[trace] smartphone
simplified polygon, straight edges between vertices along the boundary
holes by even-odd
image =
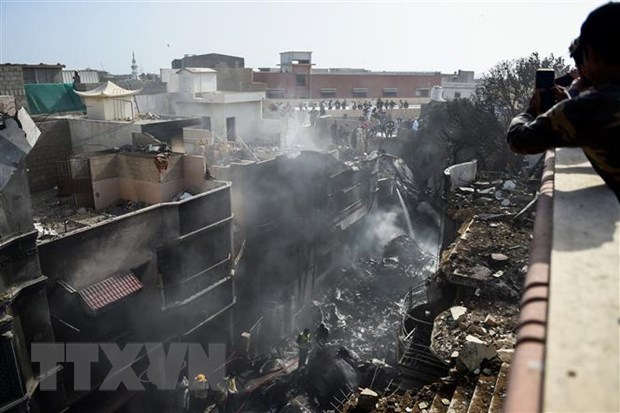
[[[536,76],[535,85],[536,89],[541,89],[541,111],[545,112],[551,108],[555,104],[554,100],[553,93],[551,89],[555,84],[555,74],[553,69],[545,68],[539,68],[536,72]]]

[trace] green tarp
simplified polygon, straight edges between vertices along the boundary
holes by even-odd
[[[65,84],[60,83],[56,84],[25,84],[25,90],[30,114],[42,114],[77,111],[85,111],[86,108],[79,96],[74,92],[72,84]]]

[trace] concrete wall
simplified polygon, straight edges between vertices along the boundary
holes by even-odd
[[[94,206],[95,210],[103,209],[117,202],[120,198],[118,184],[118,161],[117,154],[111,153],[109,154],[102,154],[89,157],[89,164],[92,183]]]
[[[172,154],[168,161],[168,168],[160,174],[154,163],[154,156],[144,156],[118,154],[119,168],[118,172],[119,184],[119,197],[122,199],[144,202],[150,205],[169,201],[175,195],[183,190],[183,159],[182,155]]]
[[[28,180],[25,165],[22,164],[13,174],[9,181],[0,193],[0,242],[18,235],[26,233],[34,230],[32,215],[31,200],[28,188]]]
[[[183,127],[201,125],[201,119],[179,119],[144,122],[100,121],[85,119],[68,119],[71,134],[72,150],[74,154],[99,151],[133,144],[133,138],[132,133],[149,133],[158,139],[171,145],[174,149],[175,145],[182,145]]]
[[[202,119],[198,118],[189,118],[187,119],[179,119],[167,120],[145,123],[141,125],[142,132],[151,134],[160,141],[168,143],[174,152],[183,152],[183,128],[188,127],[202,125]]]
[[[195,156],[186,154],[183,158],[183,188],[191,193],[200,193],[206,191],[209,181],[205,181],[206,166],[204,158],[201,156]]]
[[[166,91],[169,93],[175,93],[179,92],[179,79],[176,73],[179,69],[171,69],[161,68],[160,71],[160,75],[161,81],[165,83],[167,88]]]
[[[41,135],[33,149],[28,155],[26,159],[30,189],[33,192],[51,189],[58,184],[58,162],[66,162],[71,154],[71,136],[68,119],[53,119],[37,123],[37,127],[41,130]]]
[[[132,153],[117,153],[113,154],[100,154],[89,157],[95,210],[102,209],[111,205],[120,199],[141,202],[151,205],[169,201],[178,193],[186,190],[185,184],[196,189],[196,194],[203,188],[204,176],[204,165],[202,175],[195,159],[190,159],[188,166],[184,165],[184,156],[179,154],[172,154],[168,161],[168,169],[160,173],[154,162],[155,156]],[[189,175],[185,177],[185,170]]]
[[[174,113],[185,116],[209,116],[211,119],[211,130],[214,135],[225,140],[227,135],[226,120],[229,116],[236,118],[236,134],[248,143],[252,142],[255,136],[255,127],[262,118],[261,101],[249,102],[220,104],[214,103],[204,103],[197,101],[181,101],[175,103],[176,109]]]
[[[93,192],[94,206],[96,210],[103,209],[115,203],[119,200],[128,200],[152,205],[169,201],[180,192],[188,191],[193,194],[198,194],[214,188],[214,181],[205,181],[205,167],[204,158],[200,157],[177,154],[172,154],[169,160],[168,169],[160,174],[154,163],[154,154],[122,153],[106,153],[89,156],[89,166]]]
[[[135,97],[136,105],[135,112],[143,114],[146,113],[150,113],[160,115],[171,115],[170,106],[169,96],[166,92],[161,94],[145,95],[136,95]]]
[[[132,132],[142,132],[141,125],[132,122],[110,121],[101,121],[85,119],[68,119],[71,136],[71,140],[72,150],[74,154],[80,153],[93,152],[132,144]]]
[[[15,97],[17,107],[27,107],[26,97],[25,92],[23,74],[21,66],[6,64],[0,65],[0,95],[10,95]]]
[[[262,83],[254,82],[252,69],[248,68],[230,68],[226,69],[217,69],[217,90],[226,91],[251,92],[254,91],[262,91],[266,90],[266,84]]]
[[[179,82],[179,92],[183,93],[192,94],[208,92],[212,92],[217,90],[217,75],[215,72],[207,73],[194,73],[187,70],[182,70],[175,76],[179,76],[178,84]]]

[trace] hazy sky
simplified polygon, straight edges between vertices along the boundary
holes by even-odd
[[[313,51],[313,62],[318,68],[351,67],[379,70],[424,70],[448,73],[461,69],[475,70],[477,76],[501,60],[525,56],[535,51],[568,57],[567,47],[578,34],[580,26],[589,12],[606,1],[522,1],[518,2],[418,1],[351,1],[271,2],[257,1],[56,1],[0,0],[0,61],[4,63],[63,63],[70,69],[94,68],[116,73],[130,73],[132,50],[143,72],[158,72],[160,67],[170,67],[171,60],[187,54],[220,53],[244,57],[246,67],[275,67],[279,62],[279,52],[292,50]]]

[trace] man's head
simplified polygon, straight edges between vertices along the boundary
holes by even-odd
[[[583,59],[583,74],[595,85],[620,81],[620,38],[620,3],[609,3],[592,11],[582,25],[576,51],[582,53]]]

